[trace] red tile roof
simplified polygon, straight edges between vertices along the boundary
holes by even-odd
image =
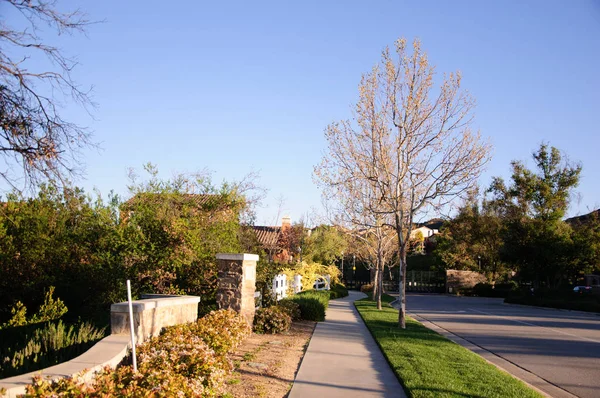
[[[281,232],[281,227],[277,226],[253,226],[253,230],[255,231],[257,238],[258,242],[265,248],[274,248],[277,246]]]

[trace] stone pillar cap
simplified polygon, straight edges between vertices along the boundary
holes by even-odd
[[[220,260],[247,261],[245,260],[254,261],[258,261],[260,257],[256,254],[249,254],[245,253],[241,254],[231,253],[217,253],[216,258]]]

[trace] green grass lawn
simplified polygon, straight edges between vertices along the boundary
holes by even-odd
[[[403,330],[398,328],[398,311],[386,304],[381,312],[376,309],[376,303],[367,299],[354,302],[356,307],[403,385],[408,396],[421,397],[542,397],[542,395],[533,390],[520,381],[501,371],[474,353],[436,333],[428,329],[412,319],[407,319],[407,328]],[[394,299],[385,295],[383,300],[387,303]]]

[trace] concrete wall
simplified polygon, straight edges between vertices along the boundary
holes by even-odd
[[[199,297],[194,296],[144,295],[142,300],[136,300],[132,302],[134,325],[134,329],[136,336],[136,343],[139,344],[147,340],[149,337],[158,336],[164,327],[193,322],[197,320]],[[111,334],[130,334],[128,306],[127,302],[111,304]]]

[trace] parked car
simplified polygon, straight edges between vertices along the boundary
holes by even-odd
[[[592,287],[588,286],[575,286],[573,290],[574,293],[581,294],[587,294],[592,292]]]

